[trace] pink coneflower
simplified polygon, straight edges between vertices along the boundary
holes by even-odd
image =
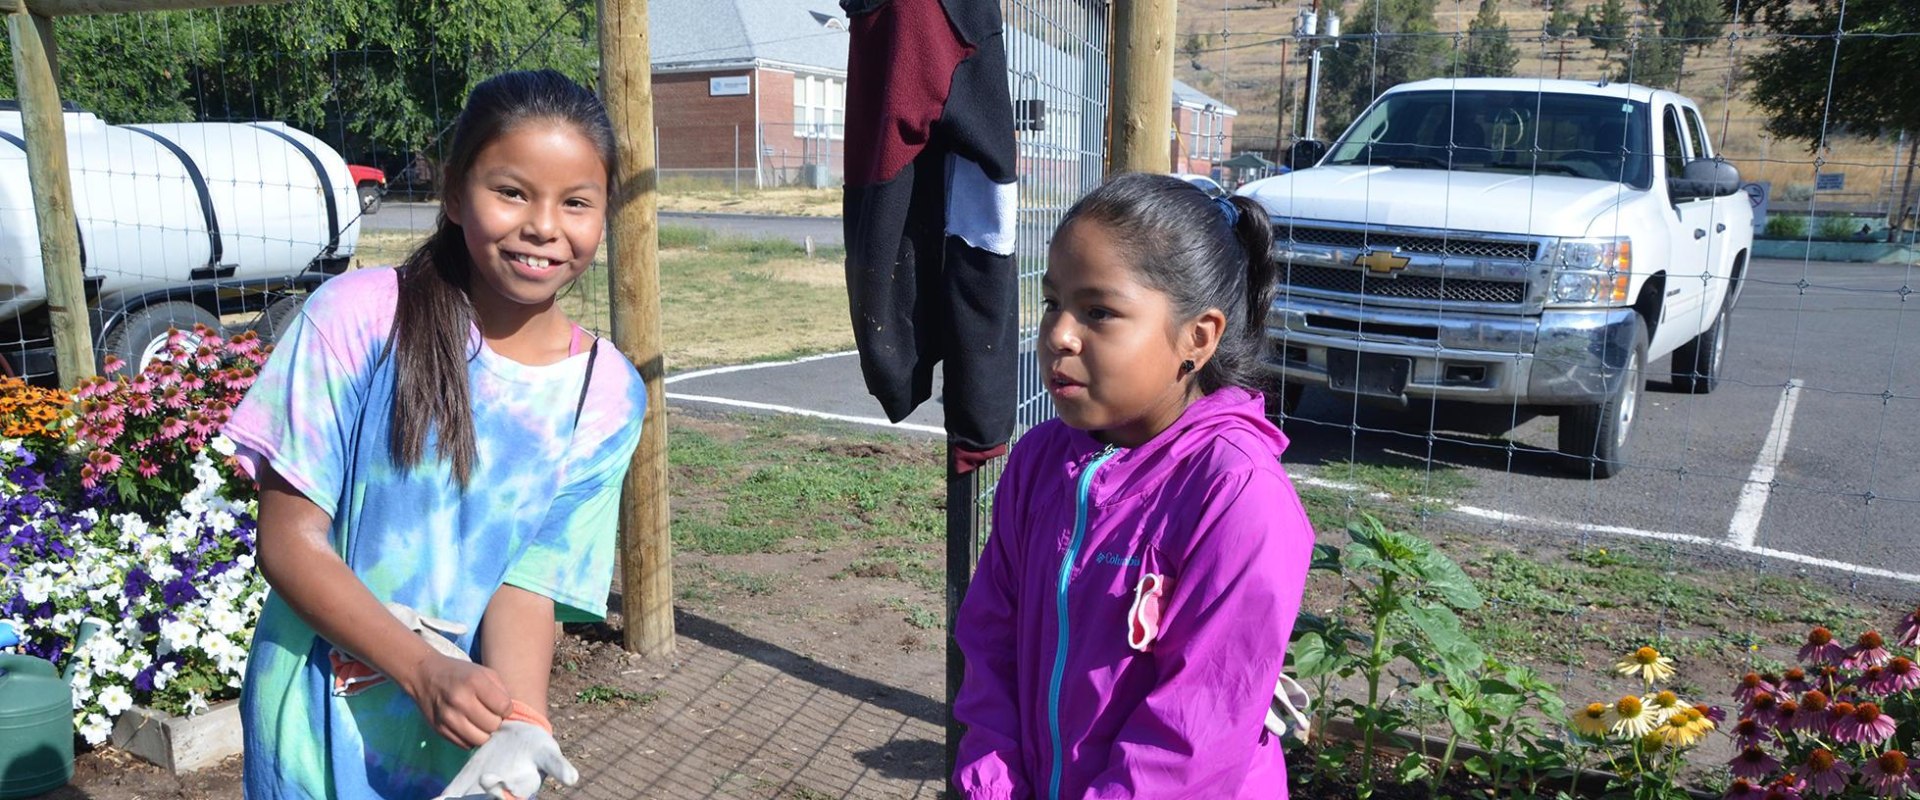
[[[1907,791],[1915,787],[1916,782],[1910,770],[1907,755],[1897,750],[1889,750],[1863,764],[1859,770],[1863,783],[1881,797],[1903,797]]]
[[[1874,666],[1863,670],[1849,682],[1849,687],[1857,691],[1865,691],[1871,693],[1879,693],[1874,687],[1881,682],[1885,671],[1884,667]]]
[[[105,450],[95,450],[87,455],[87,463],[95,468],[97,476],[104,478],[118,472],[123,463],[120,456]]]
[[[1894,734],[1897,726],[1893,718],[1882,713],[1878,705],[1871,702],[1864,702],[1855,707],[1853,713],[1834,726],[1833,735],[1835,740],[1842,743],[1862,743],[1878,745],[1884,742]]]
[[[1774,729],[1750,717],[1745,717],[1736,722],[1729,731],[1740,747],[1754,747],[1772,744],[1780,740]]]
[[[1920,667],[1911,660],[1904,657],[1894,657],[1884,669],[1882,680],[1876,691],[1881,694],[1897,694],[1920,688]]]
[[[1797,656],[1800,661],[1810,664],[1830,664],[1839,663],[1846,655],[1846,650],[1835,642],[1832,632],[1824,627],[1815,627],[1809,632],[1806,642],[1799,651]]]
[[[221,423],[211,416],[196,409],[189,410],[186,416],[187,423],[196,437],[209,437],[218,432]]]
[[[1746,778],[1755,782],[1763,781],[1766,776],[1779,769],[1781,765],[1779,761],[1758,746],[1746,746],[1729,763],[1732,774],[1737,777]]]
[[[1808,756],[1806,761],[1800,768],[1800,772],[1805,774],[1811,791],[1816,794],[1830,794],[1842,791],[1846,788],[1852,768],[1844,762],[1837,759],[1832,752],[1824,748],[1816,748]]]
[[[1741,678],[1733,694],[1734,699],[1743,704],[1750,704],[1756,694],[1762,692],[1773,693],[1777,691],[1775,686],[1755,672],[1750,672]]]
[[[1884,641],[1877,631],[1867,631],[1860,636],[1855,646],[1847,650],[1841,666],[1851,669],[1864,669],[1869,667],[1882,666],[1888,662],[1891,656],[1884,648]]]
[[[1797,696],[1815,687],[1808,681],[1805,671],[1797,666],[1786,670],[1781,681],[1776,688],[1782,693]]]
[[[198,392],[204,390],[206,386],[206,382],[204,378],[197,373],[184,373],[180,380],[180,387],[189,392]]]
[[[249,368],[237,367],[229,371],[229,376],[223,384],[229,391],[244,392],[250,388],[255,378],[255,372]]]
[[[1799,725],[1799,706],[1797,702],[1789,699],[1783,699],[1778,702],[1776,707],[1775,728],[1783,734],[1797,729]]]
[[[91,463],[81,465],[80,476],[82,486],[87,489],[91,489],[96,488],[100,477]]]
[[[1806,786],[1805,782],[1792,773],[1787,774],[1767,785],[1764,792],[1761,796],[1763,800],[1801,800],[1802,794]]]
[[[1829,710],[1830,701],[1826,693],[1816,689],[1805,693],[1799,702],[1799,710],[1797,714],[1797,729],[1824,733],[1826,726],[1826,717]]]
[[[186,390],[176,383],[175,384],[163,386],[159,393],[159,402],[168,409],[177,410],[184,408],[190,403],[190,398]]]
[[[81,382],[74,392],[74,399],[78,401],[88,400],[111,391],[112,383],[107,379],[100,376],[94,376]]]
[[[1808,728],[1817,735],[1831,735],[1844,723],[1852,717],[1856,710],[1856,706],[1852,703],[1841,699],[1830,704],[1821,725]]]
[[[136,471],[142,478],[153,478],[159,473],[161,469],[159,465],[155,464],[149,459],[145,458],[141,458],[136,467]]]
[[[1816,689],[1824,691],[1830,695],[1837,693],[1841,689],[1843,681],[1840,676],[1838,667],[1833,664],[1817,666],[1813,680]]]
[[[127,389],[131,392],[137,394],[150,394],[154,388],[154,384],[151,378],[147,374],[143,373],[135,376],[127,383]]]
[[[1756,691],[1744,708],[1741,716],[1750,717],[1767,726],[1777,726],[1777,698],[1769,691]]]
[[[1737,778],[1731,782],[1724,798],[1728,800],[1760,800],[1763,790],[1744,778]]]
[[[1895,631],[1895,645],[1901,647],[1920,647],[1920,608],[1917,608],[1900,622]]]
[[[1724,709],[1703,704],[1694,704],[1694,709],[1707,719],[1712,721],[1717,727],[1726,721],[1726,713]]]
[[[188,431],[188,424],[179,417],[169,417],[161,422],[159,429],[159,439],[164,442],[178,439]]]
[[[126,366],[126,362],[115,355],[111,354],[106,354],[102,360],[102,365],[103,371],[110,374],[119,371]]]
[[[143,418],[150,415],[159,408],[150,395],[142,394],[136,394],[129,397],[126,404],[127,411],[132,417]]]

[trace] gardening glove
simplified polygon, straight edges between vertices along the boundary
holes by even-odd
[[[551,733],[551,723],[525,704],[515,699],[508,717],[486,742],[472,752],[468,761],[436,800],[530,800],[541,787],[544,778],[550,776],[569,787],[578,781],[578,772],[562,754]]]
[[[422,615],[410,607],[394,602],[387,602],[384,607],[404,626],[417,635],[439,654],[462,661],[471,662],[470,656],[449,638],[464,634],[469,629],[464,625]],[[335,646],[328,655],[333,678],[332,693],[336,696],[351,697],[387,681],[387,676],[380,673],[367,663]]]
[[[1306,743],[1309,736],[1309,721],[1306,715],[1310,707],[1310,699],[1302,687],[1293,679],[1283,674],[1278,678],[1273,699],[1266,716],[1265,728],[1276,736],[1284,739],[1291,735]]]
[[[410,607],[394,602],[389,602],[384,605],[402,624],[421,638],[440,654],[463,661],[471,661],[467,653],[454,643],[453,638],[466,634],[469,626],[422,615]]]

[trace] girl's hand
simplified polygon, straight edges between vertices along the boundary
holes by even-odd
[[[412,679],[401,683],[440,735],[464,748],[472,749],[486,742],[499,727],[512,708],[508,689],[494,670],[463,660],[435,653],[424,658],[416,667]]]

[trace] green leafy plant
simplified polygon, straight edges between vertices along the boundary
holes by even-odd
[[[1769,215],[1764,231],[1767,237],[1781,239],[1802,239],[1806,237],[1808,229],[1808,223],[1805,217],[1780,214]]]
[[[1478,607],[1484,601],[1469,577],[1453,562],[1420,537],[1386,528],[1378,519],[1364,515],[1347,528],[1351,544],[1344,551],[1326,546],[1316,548],[1314,568],[1339,573],[1368,628],[1363,633],[1338,620],[1303,617],[1291,649],[1295,672],[1301,679],[1318,679],[1321,697],[1327,697],[1332,678],[1363,677],[1368,688],[1364,704],[1340,697],[1322,704],[1322,716],[1340,712],[1351,714],[1360,733],[1361,749],[1354,755],[1329,747],[1316,757],[1316,769],[1341,770],[1349,754],[1360,759],[1358,797],[1370,798],[1375,790],[1375,767],[1384,738],[1395,738],[1411,724],[1406,712],[1383,703],[1382,684],[1394,663],[1404,661],[1424,676],[1457,675],[1464,681],[1485,662],[1485,653],[1466,633],[1457,612]],[[1423,759],[1411,756],[1399,765],[1402,780],[1428,776]]]

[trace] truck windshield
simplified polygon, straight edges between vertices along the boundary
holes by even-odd
[[[1423,169],[1502,172],[1569,176],[1618,182],[1643,190],[1651,187],[1648,104],[1623,99],[1563,93],[1470,90],[1454,91],[1437,90],[1391,93],[1370,108],[1332,149],[1327,165],[1373,165]]]

